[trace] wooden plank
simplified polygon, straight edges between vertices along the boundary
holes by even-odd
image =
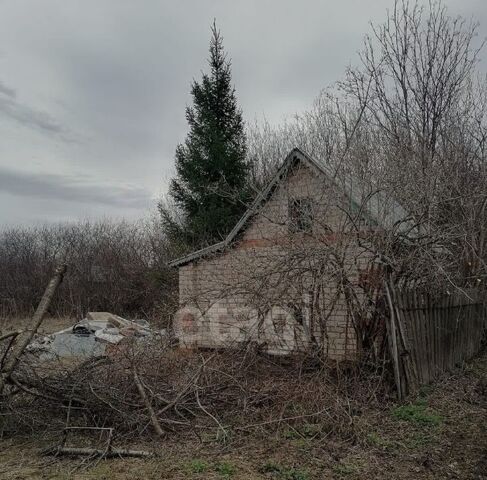
[[[476,329],[477,321],[477,310],[476,305],[472,304],[467,307],[463,313],[462,324],[462,362],[470,358],[470,352],[474,349],[472,348],[475,343],[474,333]]]
[[[425,343],[425,336],[424,325],[422,321],[421,312],[420,308],[416,308],[410,312],[413,317],[417,327],[418,331],[418,349],[420,365],[421,375],[421,380],[423,384],[428,383],[428,378],[427,363],[425,355],[426,346]],[[418,292],[414,291],[412,296],[413,302],[416,307],[419,306]]]
[[[459,294],[456,294],[456,298],[453,299],[452,306],[452,315],[454,327],[452,341],[452,368],[457,368],[458,364],[460,363],[464,353],[461,348],[458,341],[461,335],[461,323],[462,315],[464,314],[463,309],[467,306],[461,304]]]
[[[436,311],[433,306],[433,300],[431,295],[428,295],[428,314],[430,321],[430,333],[432,341],[433,361],[432,359],[433,373],[435,379],[439,372],[439,356],[438,329],[438,324],[436,315]]]
[[[385,285],[386,295],[389,306],[389,316],[386,316],[386,324],[388,336],[388,340],[393,366],[394,376],[399,400],[402,400],[403,396],[403,388],[399,365],[399,358],[397,344],[397,335],[395,323],[395,311],[391,295],[390,287],[386,281]]]
[[[474,337],[474,333],[476,329],[477,322],[476,307],[471,303],[468,307],[464,307],[461,320],[462,324],[461,332],[462,338],[462,357],[460,361],[462,363],[470,358],[473,352],[476,341]]]
[[[395,376],[399,379],[398,386],[403,396],[407,384],[413,389],[415,384],[419,385],[431,382],[442,372],[451,370],[477,353],[481,344],[481,330],[487,326],[487,309],[484,295],[477,291],[466,291],[470,298],[463,292],[455,292],[449,295],[443,295],[437,298],[417,290],[402,291],[389,284],[390,304],[391,311],[394,315],[387,325],[390,332],[391,349],[395,358]]]
[[[434,315],[430,315],[431,309],[429,307],[425,314],[425,320],[427,331],[427,337],[429,357],[428,356],[430,381],[432,381],[436,378],[438,371],[437,365],[436,338],[436,324]],[[428,305],[432,302],[431,294],[428,294],[427,297]]]
[[[458,293],[455,293],[450,299],[450,304],[452,320],[452,348],[451,352],[452,358],[452,368],[455,368],[458,364],[462,354],[460,343],[461,332],[460,331],[460,321],[462,313],[462,308],[464,308]]]
[[[444,317],[444,356],[445,360],[444,365],[444,371],[448,371],[450,368],[450,343],[451,329],[450,320],[451,320],[450,316],[450,312],[447,308],[448,304],[448,296],[444,296],[442,300],[442,304],[444,309],[443,313]]]
[[[418,330],[418,338],[420,350],[420,357],[422,376],[422,383],[425,384],[429,382],[429,374],[427,362],[426,349],[426,337],[425,326],[423,322],[422,313],[420,310],[415,310],[415,320]],[[420,304],[419,303],[418,293],[416,291],[413,298],[416,305]]]
[[[475,323],[476,323],[475,316],[475,309],[471,301],[470,304],[463,307],[461,307],[461,311],[459,315],[459,328],[462,339],[461,354],[462,356],[458,363],[461,363],[467,359],[471,355],[469,353],[472,347],[474,341]]]
[[[456,337],[458,326],[458,311],[461,305],[457,304],[456,293],[450,295],[448,300],[449,304],[449,311],[451,328],[450,345],[450,371],[454,368],[456,364],[456,357],[457,353],[455,349],[456,347]]]
[[[408,330],[410,323],[406,323],[404,320],[404,316],[400,313],[404,311],[407,300],[402,292],[394,290],[392,291],[393,297],[393,301],[396,313],[396,320],[400,341],[400,357],[402,361],[407,382],[407,393],[411,394],[416,392],[419,385],[415,365],[412,354],[411,347],[408,336]]]
[[[476,320],[476,308],[473,302],[467,306],[462,308],[461,317],[460,333],[461,337],[461,353],[460,364],[470,357],[469,352],[475,340],[473,334],[475,330]]]
[[[428,327],[428,334],[430,354],[430,368],[432,377],[435,378],[437,373],[437,364],[436,355],[437,357],[436,338],[435,332],[436,326],[435,322],[434,313],[431,305],[432,303],[432,298],[431,294],[427,294],[425,297],[427,307],[425,313],[427,319]]]
[[[435,319],[436,329],[435,333],[437,336],[438,353],[437,354],[437,366],[436,364],[437,373],[441,373],[444,369],[444,355],[445,353],[443,335],[444,337],[444,323],[443,310],[439,306],[439,302],[435,302]]]
[[[460,348],[461,358],[459,359],[459,363],[463,363],[469,356],[469,351],[472,345],[474,328],[476,321],[476,309],[475,305],[471,304],[467,306],[462,308],[460,319],[459,331],[459,335],[461,339]]]
[[[441,372],[445,371],[446,367],[446,326],[447,322],[445,317],[445,313],[441,306],[441,300],[438,300],[437,304],[438,332],[439,336],[440,354],[440,358],[439,367]]]
[[[479,325],[479,310],[475,304],[471,304],[468,309],[465,316],[464,323],[464,341],[463,348],[464,352],[462,360],[464,361],[470,359],[477,350],[476,346],[477,344],[477,339],[480,338],[480,334],[475,335],[476,332],[481,331],[478,329]]]
[[[425,363],[427,368],[427,377],[428,375],[427,384],[434,380],[434,369],[432,364],[431,345],[430,347],[431,339],[431,333],[430,322],[426,311],[422,310],[420,315],[421,317],[421,322],[423,326],[424,332]],[[426,296],[426,294],[421,294],[421,303],[424,303],[424,299]]]
[[[411,326],[410,346],[412,352],[412,356],[418,385],[422,383],[421,361],[419,349],[420,351],[419,339],[419,335],[417,323],[414,317],[411,317],[408,326]]]
[[[450,357],[451,353],[451,310],[446,307],[448,307],[449,297],[445,295],[442,300],[443,305],[444,309],[445,327],[445,371],[449,371],[451,363]]]

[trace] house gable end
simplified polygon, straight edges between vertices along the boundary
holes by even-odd
[[[218,243],[197,251],[171,262],[169,266],[181,266],[207,255],[220,252],[231,245],[235,240],[243,238],[249,239],[256,235],[255,226],[258,222],[265,223],[265,217],[272,221],[274,229],[282,228],[283,224],[287,224],[287,210],[283,211],[284,207],[281,201],[277,218],[275,214],[269,215],[272,205],[273,199],[283,191],[283,186],[291,184],[289,180],[300,177],[295,175],[297,169],[304,167],[309,171],[313,173],[315,181],[308,183],[305,188],[301,186],[301,193],[289,192],[289,198],[302,198],[311,197],[321,205],[321,211],[315,214],[315,218],[319,218],[322,223],[321,227],[325,229],[330,218],[334,219],[328,227],[338,229],[337,221],[343,219],[338,219],[335,212],[329,211],[334,208],[340,210],[342,214],[346,211],[363,220],[371,226],[378,225],[389,227],[403,220],[406,216],[405,210],[393,199],[387,198],[380,192],[372,192],[368,194],[360,183],[354,182],[352,178],[347,178],[338,180],[334,171],[328,166],[317,162],[296,147],[289,154],[278,171],[224,240]],[[258,227],[262,230],[263,224]],[[325,202],[324,196],[328,196]],[[325,207],[328,211],[322,211]],[[264,234],[269,235],[270,231]]]
[[[340,230],[344,224],[345,218],[344,212],[347,207],[347,198],[320,169],[316,168],[313,164],[297,159],[287,170],[265,202],[259,207],[247,224],[239,233],[238,241],[247,242],[271,241],[285,238],[303,229],[303,233],[324,234]],[[305,204],[307,212],[299,212],[307,215],[307,228],[296,224],[296,219],[292,219],[293,211],[297,204],[301,207]]]

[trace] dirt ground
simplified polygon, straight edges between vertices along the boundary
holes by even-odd
[[[342,479],[487,479],[487,353],[454,374],[445,376],[434,385],[423,388],[418,396],[403,404],[386,404],[383,409],[373,408],[355,412],[352,419],[354,435],[317,435],[314,424],[304,425],[298,429],[284,428],[274,435],[263,437],[253,433],[246,434],[236,433],[223,440],[214,435],[177,437],[143,443],[125,442],[121,439],[116,440],[116,446],[154,451],[157,456],[152,459],[114,459],[98,461],[77,458],[71,459],[42,456],[40,450],[59,441],[59,436],[54,432],[40,434],[35,432],[27,438],[5,438],[0,440],[0,479],[7,479],[230,479],[266,479],[289,480]]]

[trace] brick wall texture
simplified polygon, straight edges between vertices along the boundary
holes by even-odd
[[[311,165],[297,164],[278,185],[268,200],[247,224],[237,240],[223,252],[199,259],[180,267],[179,272],[180,308],[174,317],[174,330],[182,345],[188,347],[234,347],[249,342],[257,342],[264,351],[274,354],[288,354],[294,352],[319,351],[329,358],[339,360],[353,358],[357,351],[352,304],[360,301],[364,297],[358,284],[360,272],[366,269],[374,257],[370,248],[363,244],[355,226],[360,223],[359,231],[368,229],[366,223],[355,220],[350,200],[331,181]],[[312,209],[312,231],[296,232],[289,228],[289,203],[295,199],[311,199]]]

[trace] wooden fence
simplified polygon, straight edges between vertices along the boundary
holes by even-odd
[[[402,291],[387,283],[385,287],[390,314],[387,320],[387,327],[389,346],[393,363],[395,380],[400,398],[415,391],[421,385],[429,383],[441,373],[455,368],[479,352],[485,337],[487,325],[487,297],[485,293],[475,290],[460,291],[436,297],[417,291]]]

